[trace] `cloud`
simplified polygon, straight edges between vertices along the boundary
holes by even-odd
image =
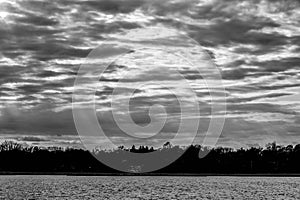
[[[58,24],[58,21],[56,20],[51,19],[44,17],[46,16],[37,15],[29,13],[25,18],[24,16],[16,19],[16,22],[20,23],[31,24],[37,26],[54,26]]]
[[[22,0],[8,2],[1,4],[0,11],[6,14],[0,22],[0,131],[18,134],[76,134],[71,109],[73,86],[77,71],[87,55],[102,42],[108,40],[115,44],[115,49],[107,53],[106,58],[119,54],[118,46],[125,43],[129,46],[141,48],[151,44],[162,47],[171,46],[179,51],[190,49],[190,44],[181,37],[169,37],[171,30],[181,31],[199,43],[212,58],[220,70],[226,90],[226,96],[228,104],[228,118],[224,132],[224,136],[220,139],[223,144],[255,144],[261,141],[266,141],[275,127],[282,131],[276,135],[282,141],[288,142],[284,135],[292,141],[299,136],[296,125],[291,122],[299,116],[299,104],[288,99],[296,98],[299,91],[299,44],[300,38],[299,19],[300,1],[268,0],[229,0],[189,1],[177,0],[156,1],[144,0],[89,0],[81,1],[67,0],[39,1]],[[116,136],[118,141],[129,141],[120,136],[121,132],[115,125],[110,113],[100,113],[111,109],[109,101],[113,90],[118,89],[117,100],[121,100],[134,89],[136,89],[132,99],[130,115],[137,124],[144,125],[149,123],[147,108],[155,103],[164,105],[170,118],[161,132],[153,141],[171,137],[178,127],[179,106],[175,97],[170,94],[166,88],[170,85],[176,85],[183,77],[194,88],[203,112],[201,117],[207,117],[211,112],[209,108],[210,96],[220,97],[222,93],[216,88],[209,92],[202,83],[204,75],[210,71],[205,68],[196,69],[174,57],[161,52],[137,51],[132,50],[112,64],[103,62],[108,67],[97,85],[96,103],[99,119],[110,136]],[[149,35],[148,26],[161,26],[160,34],[165,37]],[[125,37],[128,30],[135,31],[134,37]],[[275,123],[285,122],[287,124],[279,129]],[[207,121],[204,121],[200,130],[205,131]],[[181,74],[181,78],[172,72],[176,70]],[[136,88],[136,86],[145,84],[144,88]],[[24,140],[39,140],[29,137]],[[200,52],[193,52],[196,57]],[[196,116],[191,112],[191,118]],[[90,76],[97,76],[96,72]],[[159,116],[154,120],[160,120]]]
[[[40,137],[32,136],[24,136],[26,137],[21,137],[17,139],[18,141],[31,142],[37,142],[50,141],[48,140]]]
[[[1,110],[0,124],[0,129],[4,131],[10,131],[11,133],[20,134],[20,133],[27,134],[40,134],[40,133],[53,135],[60,134],[76,134],[76,130],[74,124],[71,111],[55,112],[40,108],[40,109],[37,108],[33,110],[29,111],[24,111],[15,106],[13,107],[8,107],[8,106]]]

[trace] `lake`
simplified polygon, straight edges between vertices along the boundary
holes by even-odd
[[[165,176],[149,177],[127,176],[97,176],[22,176],[10,176],[0,176],[0,199],[115,199],[119,200],[124,199],[215,199],[300,199],[300,177],[205,177],[173,177]]]

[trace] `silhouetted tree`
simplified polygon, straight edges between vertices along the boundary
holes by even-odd
[[[6,141],[0,144],[0,172],[4,173],[11,172],[46,172],[53,173],[57,172],[64,173],[119,173],[119,172],[99,162],[96,158],[99,157],[110,159],[128,169],[128,171],[140,171],[148,163],[142,163],[132,158],[132,154],[128,154],[128,152],[141,153],[155,152],[158,160],[163,160],[175,155],[183,155],[167,167],[156,171],[156,173],[220,173],[224,174],[241,173],[300,173],[300,144],[283,146],[279,145],[275,142],[267,144],[265,148],[257,147],[235,149],[224,147],[210,148],[197,145],[191,145],[187,147],[174,146],[168,142],[164,144],[162,148],[155,149],[147,146],[140,146],[137,148],[134,144],[130,149],[123,146],[110,150],[102,150],[98,148],[91,151],[80,149],[56,147],[45,147],[31,146],[10,141]],[[207,155],[200,159],[200,154]]]

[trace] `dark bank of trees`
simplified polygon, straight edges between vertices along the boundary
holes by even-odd
[[[292,174],[300,173],[300,144],[296,145],[281,146],[274,143],[268,144],[265,148],[259,147],[254,147],[247,149],[236,149],[220,147],[211,149],[198,145],[194,145],[184,148],[166,143],[163,147],[158,149],[150,148],[145,146],[126,148],[122,146],[117,149],[107,151],[97,149],[91,152],[82,149],[78,149],[54,147],[44,148],[19,144],[14,142],[7,141],[0,144],[0,173],[19,172],[75,173],[117,173],[119,172],[99,162],[95,157],[102,157],[111,158],[119,162],[128,167],[129,172],[134,165],[141,166],[146,163],[132,163],[126,156],[126,152],[143,153],[155,152],[159,159],[165,158],[176,152],[183,155],[173,163],[166,167],[155,172],[158,173],[200,173],[209,173],[232,174],[236,173],[240,174],[271,173],[294,173]],[[199,153],[205,156],[200,160]]]

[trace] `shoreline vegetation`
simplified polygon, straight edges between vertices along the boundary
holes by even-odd
[[[300,177],[300,144],[283,146],[275,144],[275,142],[267,144],[264,148],[260,147],[253,147],[246,149],[242,148],[238,149],[223,147],[210,148],[197,145],[191,145],[187,147],[174,146],[167,142],[160,148],[155,149],[151,147],[144,146],[127,148],[122,145],[116,149],[107,150],[95,149],[91,151],[80,149],[56,147],[45,147],[31,146],[10,141],[6,141],[0,144],[0,175],[58,175],[81,176],[250,176],[281,177]],[[141,153],[155,153],[155,158],[150,159],[152,163],[156,159],[161,162],[166,158],[183,154],[179,158],[164,168],[150,173],[141,173],[146,165],[151,163],[136,161],[135,157],[129,156],[128,152],[136,153],[136,155],[143,156]],[[121,172],[111,168],[96,159],[109,159],[116,163],[124,166],[127,172]],[[207,155],[200,159],[198,153]]]
[[[0,176],[28,176],[32,175],[39,176],[88,176],[160,176],[181,177],[224,177],[276,177],[300,177],[300,173],[294,174],[287,173],[285,174],[275,174],[277,173],[271,174],[219,174],[215,173],[205,174],[200,173],[192,174],[179,173],[179,174],[173,173],[175,174],[169,173],[171,174],[163,173],[111,173],[81,173],[75,172],[77,173],[71,172],[0,172]]]

